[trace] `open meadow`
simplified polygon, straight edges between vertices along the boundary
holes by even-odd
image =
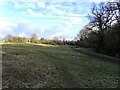
[[[58,46],[60,45],[48,45],[42,44],[38,45],[32,44],[1,44],[2,46],[2,52],[0,52],[1,55],[2,53],[2,82],[3,88],[77,88],[113,88],[120,87],[120,63],[119,59],[117,59],[102,55],[95,53],[91,50],[89,49],[73,47],[73,46],[64,45]]]

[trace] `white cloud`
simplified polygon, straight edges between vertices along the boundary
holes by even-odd
[[[53,4],[55,5],[48,5],[46,6],[46,10],[50,12],[48,12],[50,16],[51,14],[52,16],[52,17],[56,15],[63,15],[68,14],[63,10],[59,8],[63,7],[64,6],[57,4]]]
[[[80,17],[60,17],[61,19],[58,19],[58,20],[48,20],[52,22],[52,21],[55,22],[56,21],[56,22],[60,22],[63,23],[65,26],[71,26],[71,25],[81,24],[82,22],[84,22],[84,19]],[[63,19],[62,19],[63,18]]]
[[[84,17],[88,15],[86,14],[76,14],[70,13],[69,16],[74,17]]]
[[[28,16],[27,12],[23,11],[22,14],[22,15],[27,16]]]
[[[99,2],[97,3],[101,2],[105,2],[107,0],[84,0],[81,2]]]
[[[44,8],[46,7],[45,2],[37,2],[37,7]]]
[[[72,19],[71,22],[73,24],[79,24],[83,22],[84,21],[80,18],[74,18],[76,19]]]
[[[0,32],[10,31],[12,28],[12,27],[16,27],[18,25],[16,23],[11,20],[7,18],[2,18],[1,16],[0,21]]]
[[[0,32],[0,38],[4,38],[4,34],[3,36]]]
[[[14,6],[16,9],[20,9],[22,7],[18,2],[14,2]]]
[[[16,23],[10,19],[8,18],[0,17],[0,35],[1,33],[0,38],[6,37],[5,36],[8,34],[14,34],[13,27],[14,29],[17,25],[17,23]]]
[[[100,2],[111,1],[115,1],[113,0],[19,0],[21,1],[17,0],[0,0],[0,2],[15,2],[13,1],[20,2],[27,2],[25,3],[32,2],[50,2],[48,1],[53,2]]]
[[[55,2],[73,2],[77,1],[84,2],[94,2],[107,1],[105,0],[82,0],[84,1],[77,0],[20,0],[20,2],[36,2],[41,1],[41,2],[45,1],[44,2],[48,1]],[[8,1],[12,1],[10,0],[5,0]]]
[[[31,9],[27,9],[26,12],[23,12],[23,15],[28,16],[34,16],[35,17],[36,16],[38,17],[42,17],[46,16],[42,13],[35,12]]]
[[[66,13],[62,10],[58,10],[57,9],[56,14],[61,14],[59,15],[64,14]]]
[[[18,1],[14,1],[16,0],[12,1],[14,4],[14,8],[17,9],[35,9],[36,8],[35,3],[31,2],[26,2],[22,3]]]
[[[58,39],[64,39],[64,38],[68,40],[72,40],[71,36],[72,37],[73,37],[73,33],[69,32],[66,28],[63,30],[50,35],[49,38],[52,39],[56,36],[60,38]],[[70,30],[70,29],[69,28],[69,30]]]
[[[18,36],[21,37],[25,37],[26,36],[25,33],[19,33]]]
[[[3,2],[3,0],[0,0],[0,2]]]
[[[46,9],[52,10],[52,11],[56,10],[56,6],[54,5],[48,5],[47,4]]]
[[[4,0],[0,0],[0,5],[4,5],[4,3],[5,5]]]
[[[59,39],[65,38],[63,37],[66,36],[66,31],[63,32],[62,30],[61,32],[57,32],[52,35],[49,36],[51,40],[52,39],[56,36],[60,38]]]
[[[0,34],[1,34],[0,38],[1,38],[7,35],[8,34],[22,36],[20,37],[25,36],[30,36],[26,34],[29,33],[27,34],[32,33],[35,31],[33,30],[38,30],[38,25],[37,27],[32,23],[28,20],[26,19],[19,19],[18,18],[19,22],[15,22],[12,20],[8,18],[0,17]]]
[[[19,21],[21,23],[31,23],[28,19],[20,18]]]

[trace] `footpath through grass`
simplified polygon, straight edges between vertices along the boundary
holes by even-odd
[[[120,87],[120,68],[119,70],[120,65],[119,60],[117,63],[114,58],[110,59],[106,57],[92,55],[87,53],[85,53],[86,49],[80,49],[82,48],[76,49],[75,47],[67,46],[50,46],[42,45],[22,44],[3,44],[2,47],[2,52],[0,52],[1,55],[2,53],[2,63],[3,73],[2,71],[3,79],[3,88],[11,88],[9,87],[16,88],[57,88],[61,87],[66,88],[72,88],[76,87],[81,88],[100,88],[98,87],[105,88],[113,88]]]

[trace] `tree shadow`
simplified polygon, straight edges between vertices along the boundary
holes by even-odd
[[[120,59],[118,58],[116,58],[105,55],[91,51],[90,49],[90,51],[86,50],[82,50],[79,48],[74,48],[76,47],[73,48],[72,46],[72,48],[75,52],[82,53],[95,58],[98,58],[104,61],[114,63],[120,65]]]

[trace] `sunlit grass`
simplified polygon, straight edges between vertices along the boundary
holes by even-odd
[[[4,52],[0,51],[0,54],[7,54]]]
[[[0,45],[9,44],[14,44],[16,43],[8,42],[0,42]]]
[[[58,47],[60,45],[55,45],[45,44],[41,44],[29,43],[18,43],[6,42],[0,42],[1,45],[10,44],[26,44],[37,45],[47,47]]]
[[[34,45],[38,45],[46,47],[58,47],[58,45],[54,45],[46,44],[36,44]]]

